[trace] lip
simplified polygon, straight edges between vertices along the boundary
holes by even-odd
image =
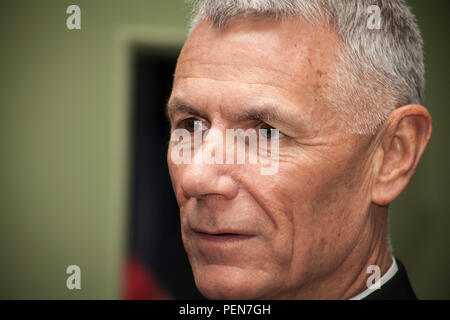
[[[198,238],[204,241],[210,242],[221,243],[239,242],[248,240],[254,237],[254,235],[230,230],[218,231],[211,232],[198,230],[193,230]]]

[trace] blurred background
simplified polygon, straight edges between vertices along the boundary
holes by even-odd
[[[169,95],[176,59],[187,33],[189,9],[182,0],[99,0],[93,1],[37,0],[0,0],[0,299],[202,299],[193,283],[191,271],[182,247],[177,206],[172,191],[165,161],[169,127],[164,115],[164,106]],[[450,80],[450,45],[448,41],[450,29],[450,2],[446,0],[408,0],[416,15],[424,37],[427,75],[426,104],[434,119],[434,135],[409,188],[392,206],[390,214],[392,241],[395,255],[405,264],[417,295],[422,299],[450,299],[450,153],[448,141],[450,137]],[[81,30],[68,30],[66,9],[71,3],[81,7]],[[79,265],[81,272],[81,290],[69,290],[66,285],[68,265]]]

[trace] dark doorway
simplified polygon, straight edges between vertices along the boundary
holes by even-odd
[[[141,299],[152,298],[196,299],[203,299],[195,286],[191,270],[182,244],[180,228],[179,211],[173,191],[167,166],[166,157],[170,127],[165,115],[165,106],[170,95],[178,50],[160,52],[140,49],[135,51],[133,62],[133,102],[134,106],[132,123],[131,178],[131,214],[129,226],[129,259],[126,280],[126,298],[137,298]]]

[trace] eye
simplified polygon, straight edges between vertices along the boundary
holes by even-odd
[[[265,123],[263,123],[259,128],[259,135],[267,139],[276,138],[276,137],[281,138],[286,135],[282,133],[277,129]]]
[[[182,120],[181,123],[181,127],[189,131],[190,132],[194,132],[195,128],[195,123],[197,120],[193,118],[187,118],[189,119]]]
[[[200,120],[195,118],[188,118],[181,121],[180,120],[179,127],[187,130],[191,133],[194,133],[196,129],[200,127],[202,124],[202,131],[206,130],[208,128],[202,123],[204,122]]]

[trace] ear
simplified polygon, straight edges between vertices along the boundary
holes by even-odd
[[[404,190],[411,180],[420,159],[431,137],[432,129],[432,124],[431,117],[427,109],[419,105],[407,105],[394,110],[390,115],[380,136],[377,153],[379,155],[375,160],[377,163],[377,175],[372,190],[372,202],[382,206],[387,205],[397,198]]]

